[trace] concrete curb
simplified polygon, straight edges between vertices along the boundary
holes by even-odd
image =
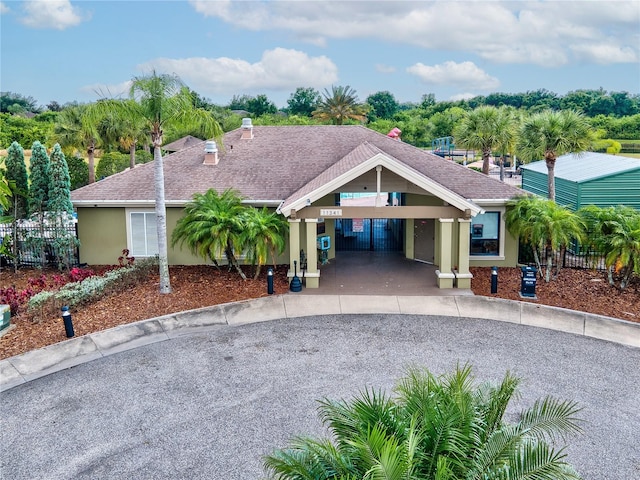
[[[463,318],[475,318],[507,322],[571,333],[640,348],[640,324],[612,318],[543,305],[478,296],[385,296],[285,294],[191,310],[123,325],[107,330],[75,338],[0,361],[0,392],[55,372],[89,361],[145,345],[214,329],[222,325],[241,325],[264,321],[320,315],[355,314],[396,314],[445,316]]]

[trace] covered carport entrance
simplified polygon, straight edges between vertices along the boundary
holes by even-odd
[[[395,218],[343,218],[335,220],[335,235],[334,239],[336,257],[341,252],[360,252],[364,251],[387,252],[402,252],[404,241],[404,220]],[[403,196],[399,193],[391,193],[383,192],[370,194],[358,192],[341,192],[335,194],[335,204],[339,207],[370,207],[394,205],[400,207],[403,203]]]
[[[434,226],[425,260],[433,258],[436,269],[432,273],[438,287],[442,289],[458,288],[469,289],[472,276],[469,272],[469,227],[472,216],[482,212],[481,208],[398,161],[378,152],[368,157],[372,148],[367,144],[363,144],[341,160],[331,169],[302,187],[283,202],[277,210],[289,219],[289,236],[290,278],[294,275],[296,268],[302,258],[306,259],[305,284],[308,288],[319,288],[321,275],[334,258],[336,263],[351,252],[397,253],[411,264],[415,264],[415,251],[416,239],[420,242],[429,236],[418,235],[415,230],[415,219],[424,219]],[[373,205],[348,205],[335,199],[342,192],[373,192]],[[347,232],[361,234],[364,243],[349,246],[343,242]],[[376,226],[382,231],[397,232],[394,242],[387,241],[393,236],[380,235],[380,249],[376,243]],[[397,201],[383,192],[401,192]],[[375,264],[367,276],[375,276]],[[330,248],[322,250],[320,246],[329,244]]]

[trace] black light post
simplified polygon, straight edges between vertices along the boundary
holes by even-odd
[[[66,337],[69,338],[74,337],[74,331],[71,314],[68,306],[62,306],[62,317],[64,324]]]
[[[267,277],[267,293],[270,295],[274,293],[274,286],[273,269],[269,268],[268,270]]]
[[[492,266],[491,269],[491,293],[494,294],[498,292],[498,267],[496,266]]]

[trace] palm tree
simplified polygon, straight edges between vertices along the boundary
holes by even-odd
[[[158,74],[154,71],[151,75],[133,78],[130,93],[131,98],[137,101],[126,104],[126,110],[132,113],[133,118],[142,120],[145,124],[145,129],[150,136],[154,151],[154,168],[156,200],[155,205],[159,257],[160,279],[160,293],[171,293],[168,263],[163,161],[162,151],[164,127],[175,125],[187,125],[200,124],[207,132],[209,137],[220,137],[223,132],[215,119],[209,112],[193,107],[192,98],[188,89],[176,75]]]
[[[605,265],[607,269],[609,284],[616,285],[613,276],[614,271],[621,274],[620,289],[625,289],[632,275],[640,276],[640,213],[631,207],[621,206],[602,208],[595,206],[582,207],[578,212],[584,220],[589,234],[590,245],[605,256]]]
[[[323,97],[317,108],[312,114],[313,117],[324,121],[330,121],[336,125],[342,125],[346,119],[351,119],[361,121],[365,120],[368,109],[366,105],[359,103],[356,91],[349,86],[331,86],[331,93],[327,89],[322,93]]]
[[[158,258],[160,278],[159,293],[171,293],[168,260],[166,214],[162,149],[165,129],[178,126],[188,128],[199,126],[208,136],[220,140],[222,129],[211,113],[193,106],[193,99],[189,90],[176,75],[158,74],[154,71],[149,75],[133,78],[130,90],[130,101],[124,102],[116,100],[104,99],[94,104],[90,117],[97,121],[112,113],[137,128],[141,124],[142,128],[154,149],[155,210],[158,245]]]
[[[59,114],[52,137],[54,142],[59,144],[65,149],[77,149],[85,151],[87,155],[89,170],[89,183],[95,183],[95,153],[101,140],[98,130],[99,119],[89,113],[90,105],[77,105],[66,108]]]
[[[550,281],[553,270],[555,254],[559,251],[561,258],[568,244],[575,240],[583,241],[585,237],[585,223],[579,215],[563,207],[557,205],[554,201],[531,195],[527,195],[510,200],[507,204],[507,211],[505,215],[505,224],[510,233],[524,242],[532,246],[538,270],[542,274],[542,267],[539,260],[538,251],[544,252],[545,262],[545,271],[544,278],[546,282]],[[562,262],[557,261],[553,278],[557,278],[561,269]]]
[[[499,149],[503,152],[510,150],[515,138],[516,119],[507,108],[498,109],[492,106],[481,106],[470,112],[460,122],[454,130],[455,143],[470,150],[481,150],[483,162],[482,172],[489,175],[491,153],[495,149]]]
[[[115,144],[129,151],[129,168],[135,168],[136,160],[136,148],[139,143],[149,142],[149,134],[145,129],[145,124],[142,118],[129,115],[127,113],[134,108],[133,104],[127,107],[126,103],[134,101],[129,99],[127,100],[122,100],[124,108],[112,109],[102,117],[99,127],[100,134],[106,144],[113,145]]]
[[[577,153],[587,150],[591,145],[594,139],[594,135],[591,129],[588,119],[580,113],[572,110],[557,111],[546,111],[535,114],[525,120],[521,127],[517,147],[518,156],[526,162],[543,159],[545,160],[548,172],[548,198],[555,201],[555,181],[554,170],[557,157],[569,153]]]
[[[289,225],[285,218],[281,215],[275,212],[270,212],[266,207],[262,209],[248,208],[243,212],[242,220],[243,226],[241,237],[241,243],[245,245],[245,250],[253,265],[258,265],[255,270],[254,279],[258,278],[260,274],[261,266],[266,264],[268,255],[271,255],[272,260],[275,270],[275,257],[285,251],[286,245],[286,235]]]
[[[522,412],[517,423],[509,424],[504,419],[504,413],[519,384],[519,379],[507,372],[499,386],[483,385],[474,388],[470,366],[456,368],[453,373],[438,377],[425,370],[411,369],[397,384],[395,398],[367,388],[351,401],[321,400],[318,415],[329,428],[332,440],[319,440],[308,437],[298,437],[286,448],[265,457],[265,469],[277,480],[312,479],[452,479],[463,478],[471,480],[493,478],[556,480],[581,478],[566,461],[562,450],[556,450],[549,444],[557,438],[581,431],[575,414],[580,410],[574,402],[562,401],[549,397],[536,401],[532,407]]]
[[[226,255],[229,268],[234,267],[241,277],[247,280],[235,256],[234,251],[241,251],[243,246],[242,237],[243,226],[242,221],[243,209],[242,198],[237,191],[230,189],[226,190],[220,195],[212,188],[203,194],[197,193],[193,195],[193,200],[186,205],[184,216],[178,220],[176,227],[173,232],[171,242],[172,246],[186,244],[191,252],[211,261],[219,268],[217,258],[222,251]]]

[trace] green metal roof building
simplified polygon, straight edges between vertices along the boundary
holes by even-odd
[[[640,159],[592,152],[585,152],[581,154],[569,154],[558,157],[556,161],[555,172],[556,203],[567,207],[576,210],[583,206],[594,205],[601,207],[620,205],[626,205],[640,210]],[[548,193],[547,169],[545,161],[539,161],[522,166],[522,189],[546,197]]]

